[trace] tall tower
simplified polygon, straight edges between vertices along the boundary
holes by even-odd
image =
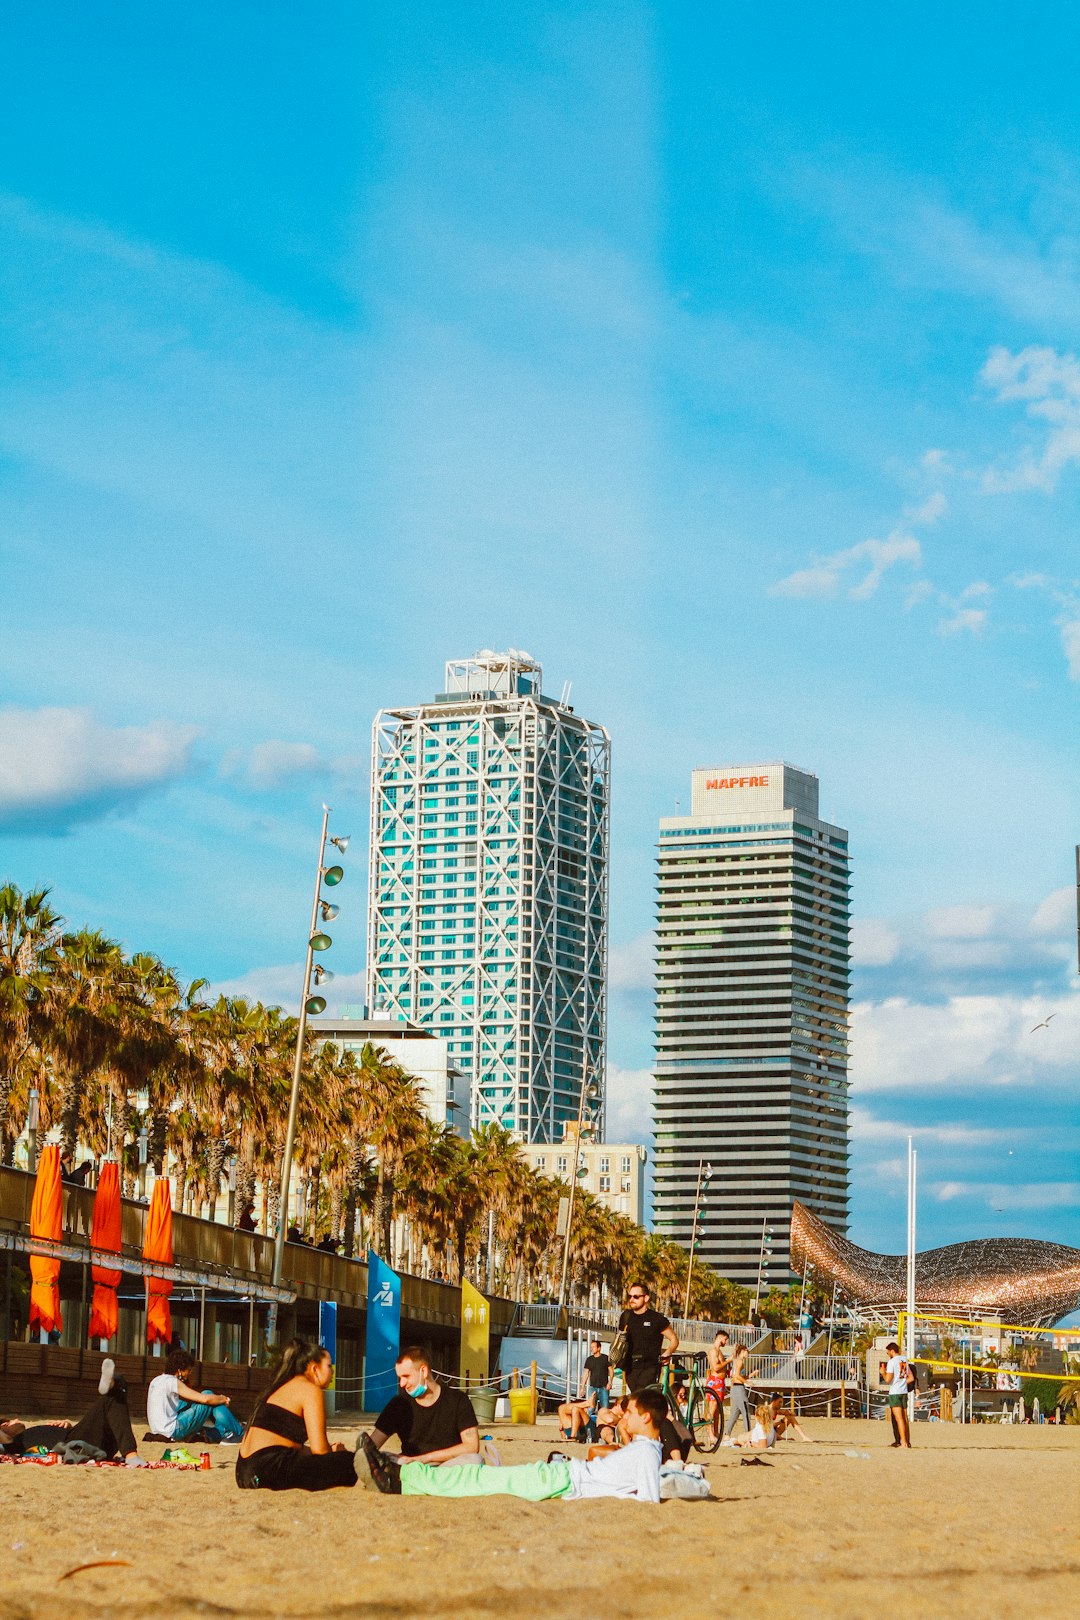
[[[529,655],[512,650],[447,663],[444,691],[427,704],[379,712],[373,730],[367,990],[369,1007],[428,1027],[448,1040],[453,1061],[470,1080],[473,1124],[499,1123],[526,1141],[557,1142],[566,1123],[577,1118],[584,1063],[601,1091],[595,1118],[602,1127],[606,1018],[610,741],[604,728],[575,714],[569,703],[542,695],[542,669]]]
[[[754,1288],[765,1225],[772,1226],[770,1283],[789,1278],[788,1224],[795,1197],[841,1232],[846,1231],[848,1204],[847,1040],[849,975],[849,863],[847,831],[818,819],[818,778],[784,763],[714,767],[693,771],[691,815],[660,821],[655,1074],[655,1222],[658,1233],[689,1247],[699,1161],[714,1169],[703,1214],[700,1256],[718,1272]]]

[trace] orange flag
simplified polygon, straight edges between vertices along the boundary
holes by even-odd
[[[58,1145],[48,1145],[42,1151],[37,1171],[30,1216],[30,1236],[59,1242],[62,1236],[62,1194],[60,1149]],[[38,1326],[48,1334],[62,1327],[58,1284],[61,1264],[59,1259],[31,1255],[30,1264],[32,1281],[30,1301],[29,1320],[31,1328]]]
[[[119,1253],[121,1248],[122,1216],[119,1171],[116,1161],[107,1160],[102,1164],[93,1208],[91,1242],[93,1249]],[[90,1339],[112,1339],[117,1332],[118,1324],[117,1286],[122,1276],[120,1270],[93,1264],[94,1289],[88,1335]]]
[[[173,1260],[172,1215],[169,1180],[162,1176],[155,1181],[151,1201],[146,1220],[143,1254],[145,1260],[172,1265]],[[167,1344],[171,1341],[171,1311],[168,1300],[172,1287],[171,1281],[147,1275],[146,1284],[148,1308],[147,1339],[149,1343],[160,1342]]]

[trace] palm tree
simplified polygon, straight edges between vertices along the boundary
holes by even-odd
[[[19,1133],[10,1116],[13,1097],[29,1089],[28,1068],[39,1055],[44,1029],[44,1010],[63,920],[48,903],[48,889],[33,890],[23,895],[12,883],[0,888],[0,1163],[11,1165],[15,1140]]]

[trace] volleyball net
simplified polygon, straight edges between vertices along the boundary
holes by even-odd
[[[931,1373],[989,1372],[998,1375],[1002,1388],[1019,1389],[1022,1376],[1080,1377],[1080,1328],[1041,1328],[976,1319],[900,1311],[898,1323],[898,1340],[903,1349],[909,1320],[913,1324],[914,1352],[912,1362],[930,1367]]]

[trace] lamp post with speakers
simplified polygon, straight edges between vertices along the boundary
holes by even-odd
[[[323,896],[323,888],[335,888],[345,876],[341,864],[325,864],[327,842],[344,855],[350,841],[348,837],[328,837],[329,807],[324,805],[315,888],[304,970],[287,1127],[281,1167],[272,1279],[275,1288],[280,1285],[286,1229],[288,1224],[288,1200],[296,1132],[299,1092],[308,1016],[320,1016],[326,1010],[326,998],[317,992],[320,985],[334,976],[315,957],[329,949],[334,941],[323,928],[338,915],[339,907]],[[276,1302],[270,1307],[270,1338],[276,1335]]]
[[[699,1163],[687,1274],[687,1281],[684,1308],[684,1319],[689,1319],[689,1312],[693,1267],[699,1239],[699,1222],[701,1203],[713,1174],[712,1166],[701,1159]]]

